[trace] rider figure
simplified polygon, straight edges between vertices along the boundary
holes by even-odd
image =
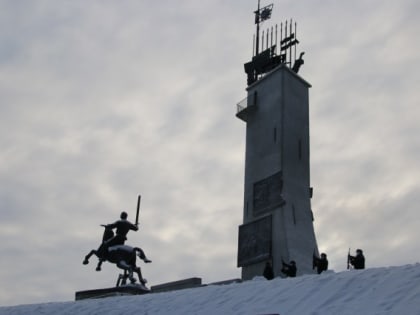
[[[137,231],[138,230],[138,226],[134,224],[133,224],[127,220],[127,214],[126,212],[122,212],[120,216],[120,220],[116,221],[115,223],[109,224],[105,227],[112,229],[116,228],[116,233],[114,237],[105,242],[107,248],[108,248],[115,245],[124,245],[124,244],[127,239],[127,235],[130,229],[131,230]]]
[[[108,260],[114,263],[117,263],[117,266],[125,270],[124,276],[126,276],[126,270],[133,268],[137,268],[134,263],[134,267],[130,265],[132,258],[126,258],[133,252],[134,261],[136,255],[146,263],[151,263],[152,261],[147,258],[143,250],[138,247],[133,248],[129,246],[123,246],[127,238],[126,236],[130,230],[138,231],[138,224],[133,224],[127,220],[127,212],[122,212],[119,220],[111,224],[103,225],[105,229],[102,243],[96,251],[92,250],[85,258],[83,262],[85,265],[89,263],[89,258],[94,254],[98,257],[99,261],[96,270],[100,272],[102,263]],[[134,271],[138,272],[140,281],[145,285],[145,281],[142,277],[140,271]],[[113,229],[117,229],[114,237]],[[114,246],[111,251],[109,249]]]

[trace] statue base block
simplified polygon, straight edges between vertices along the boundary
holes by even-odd
[[[123,286],[109,288],[81,291],[75,292],[75,300],[94,299],[111,297],[118,296],[138,295],[150,293],[150,290],[145,287],[141,285],[127,285]]]

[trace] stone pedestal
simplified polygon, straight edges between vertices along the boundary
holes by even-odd
[[[150,293],[150,290],[140,285],[128,285],[124,286],[100,289],[95,289],[83,291],[79,291],[75,293],[75,300],[94,299],[118,296],[137,295]]]
[[[166,283],[152,286],[151,289],[153,293],[161,292],[165,292],[179,290],[191,288],[201,287],[202,285],[202,279],[197,277],[192,277],[194,278],[190,278]]]

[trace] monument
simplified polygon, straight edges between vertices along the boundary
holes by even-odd
[[[124,272],[118,275],[116,286],[111,288],[82,291],[76,292],[76,300],[104,297],[119,295],[130,295],[147,293],[150,291],[146,286],[147,281],[143,278],[140,267],[136,263],[137,256],[146,263],[151,263],[141,248],[124,245],[127,239],[127,235],[130,230],[138,231],[138,223],[141,197],[139,194],[137,204],[136,220],[134,224],[128,221],[128,215],[125,211],[120,214],[120,219],[111,224],[101,225],[104,229],[102,241],[97,250],[92,250],[84,257],[83,264],[87,265],[91,256],[96,255],[99,260],[95,271],[101,271],[101,265],[105,262],[109,262],[115,265]],[[136,273],[139,283],[135,277]]]
[[[300,67],[304,64],[302,51],[297,58],[297,25],[291,20],[261,32],[260,27],[263,22],[271,18],[273,4],[260,8],[259,0],[255,15],[256,33],[254,39],[252,60],[244,65],[247,76],[247,97],[237,105],[237,117],[246,123],[246,141],[243,222],[239,229],[237,266],[242,268],[242,279],[246,280],[262,275],[267,262],[271,263],[275,277],[285,275],[281,272],[284,262],[296,261],[298,276],[302,274],[313,273],[312,259],[314,254],[318,256],[318,251],[313,224],[314,218],[311,207],[312,188],[310,184],[309,101],[309,89],[311,85],[298,74]]]

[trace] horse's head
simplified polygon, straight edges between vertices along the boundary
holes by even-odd
[[[112,229],[113,228],[111,228],[107,225],[100,225],[102,226],[106,229],[104,229],[103,237],[102,241],[104,242],[112,238],[113,236],[114,238],[114,233]]]

